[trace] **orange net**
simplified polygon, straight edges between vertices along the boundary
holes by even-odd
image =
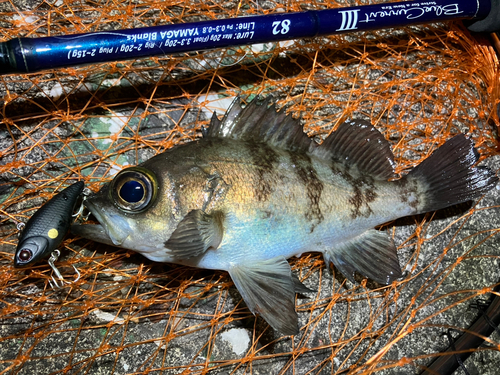
[[[405,172],[458,132],[470,133],[489,167],[498,171],[497,140],[499,92],[499,62],[488,41],[474,39],[459,22],[239,47],[56,70],[33,74],[0,76],[0,90],[2,94],[0,189],[0,374],[206,374],[320,374],[417,373],[450,344],[443,333],[450,328],[463,333],[478,314],[468,306],[478,298],[489,298],[500,277],[500,218],[497,190],[489,193],[472,208],[402,219],[384,226],[394,237],[405,276],[386,288],[361,279],[356,285],[328,272],[320,255],[314,252],[291,260],[292,269],[314,293],[307,298],[299,296],[296,301],[301,332],[295,338],[281,337],[259,318],[255,319],[242,301],[227,273],[151,262],[132,252],[68,236],[60,247],[62,254],[58,267],[68,281],[74,277],[71,264],[81,272],[80,280],[60,290],[50,288],[51,269],[44,260],[25,270],[12,267],[19,222],[26,222],[41,204],[70,183],[82,180],[95,191],[125,165],[135,165],[180,143],[195,140],[215,109],[221,115],[235,95],[273,94],[279,105],[301,120],[308,135],[320,141],[342,121],[350,117],[370,119],[394,147],[398,173]],[[327,0],[306,3],[272,1],[214,2],[140,0],[122,1],[5,1],[0,2],[0,33],[3,41],[20,36],[36,37],[147,26],[284,11],[339,7],[367,1]],[[465,363],[483,374],[495,374],[500,365],[500,336],[493,334]]]

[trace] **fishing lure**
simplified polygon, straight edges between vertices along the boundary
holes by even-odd
[[[68,231],[73,219],[73,211],[77,201],[84,189],[84,183],[79,181],[66,188],[43,205],[28,221],[21,232],[14,259],[14,267],[20,267],[27,266],[32,264],[39,260],[51,255],[49,263],[52,268],[61,282],[64,280],[54,264],[60,254],[57,248],[61,243],[63,238]],[[79,278],[79,272],[73,267],[78,276]],[[57,286],[61,286],[54,279],[53,279]]]

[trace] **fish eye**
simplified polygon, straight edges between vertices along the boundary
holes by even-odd
[[[155,195],[156,179],[152,173],[140,167],[133,167],[122,171],[114,179],[110,190],[113,201],[122,210],[133,212],[139,212],[146,208],[152,201]]]
[[[126,201],[131,203],[135,203],[140,202],[143,198],[145,194],[145,190],[144,186],[141,182],[134,180],[129,180],[124,183],[121,187],[118,193],[122,199]]]

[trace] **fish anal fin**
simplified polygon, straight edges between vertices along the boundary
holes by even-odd
[[[163,245],[167,248],[172,256],[181,259],[186,259],[201,255],[210,248],[216,249],[219,246],[223,236],[223,223],[224,217],[223,213],[219,211],[215,211],[209,214],[206,213],[201,210],[192,210],[183,218],[171,236]]]
[[[268,324],[276,330],[285,335],[294,335],[298,333],[298,318],[295,308],[295,293],[297,286],[292,276],[292,272],[288,263],[282,256],[268,260],[230,267],[229,272],[232,279],[251,312],[259,315],[266,320]]]
[[[324,252],[324,257],[327,264],[331,262],[336,266],[339,271],[343,273],[346,278],[354,283],[354,272],[357,271],[361,274],[381,284],[389,284],[396,279],[402,276],[395,245],[391,238],[385,233],[377,230],[371,229],[352,239],[335,246],[335,248],[329,249]]]
[[[395,177],[394,170],[394,156],[388,142],[380,132],[372,125],[368,121],[359,119],[352,119],[344,122],[317,147],[313,147],[310,151],[317,157],[330,160],[341,163],[347,163],[351,165],[355,165],[358,170],[363,173],[368,174],[377,179],[383,180],[387,180]]]

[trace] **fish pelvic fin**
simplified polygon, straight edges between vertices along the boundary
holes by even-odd
[[[387,233],[373,229],[367,231],[356,237],[324,251],[324,259],[328,266],[332,262],[340,272],[350,281],[354,282],[354,275],[355,271],[381,284],[389,284],[396,279],[402,276],[395,245]]]
[[[295,293],[300,294],[304,294],[316,292],[315,290],[310,289],[304,285],[296,275],[292,273],[292,279],[294,287]]]
[[[207,214],[201,210],[192,210],[183,218],[171,236],[163,245],[167,248],[172,256],[179,259],[186,259],[204,254],[210,248],[216,249],[221,243],[223,236],[223,226],[224,214],[219,211],[215,211],[209,214]]]
[[[276,330],[285,335],[295,335],[299,332],[298,325],[298,318],[295,308],[295,295],[296,291],[302,292],[309,291],[303,284],[292,276],[291,268],[287,261],[282,257],[277,257],[268,260],[242,265],[234,266],[229,269],[229,273],[233,281],[243,298],[251,312],[259,315],[266,320],[268,324]]]
[[[486,167],[473,167],[479,159],[479,154],[475,148],[472,140],[463,134],[459,134],[448,141],[435,151],[431,155],[404,177],[400,181],[403,190],[408,196],[412,195],[414,199],[411,203],[417,214],[432,211],[479,198],[497,184],[498,178],[493,171]]]

